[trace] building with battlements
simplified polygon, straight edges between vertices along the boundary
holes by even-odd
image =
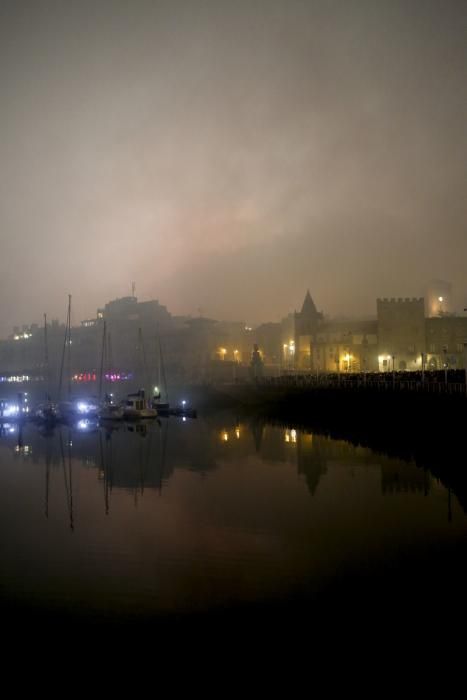
[[[156,300],[140,301],[134,296],[111,301],[97,311],[96,317],[82,322],[80,326],[72,329],[72,348],[70,366],[74,376],[84,373],[96,378],[102,364],[104,320],[106,324],[106,367],[132,374],[137,382],[146,377],[158,380],[162,356],[169,382],[182,384],[209,381],[230,382],[248,376],[253,354],[266,376],[289,372],[326,373],[411,371],[423,369],[466,368],[467,318],[439,309],[437,315],[428,314],[424,298],[377,299],[374,319],[330,319],[316,306],[308,290],[301,307],[277,323],[265,323],[253,328],[242,322],[223,322],[212,319],[173,316]],[[0,376],[7,373],[44,375],[44,329],[32,325],[15,328],[12,336],[0,342]],[[61,366],[64,343],[64,326],[55,321],[48,325],[48,361],[51,376],[57,378]]]
[[[378,341],[379,365],[380,372],[389,367],[399,370],[412,370],[421,369],[421,354],[426,352],[426,337],[425,304],[424,298],[385,298],[377,300]]]
[[[467,317],[441,311],[435,316],[427,318],[425,298],[387,298],[377,299],[376,318],[363,320],[335,320],[326,318],[323,313],[318,311],[308,290],[301,310],[288,315],[280,324],[264,324],[254,331],[253,336],[264,354],[265,364],[274,370],[316,372],[412,371],[423,369],[464,368],[467,339]]]

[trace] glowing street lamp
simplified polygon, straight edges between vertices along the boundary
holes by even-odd
[[[352,355],[348,352],[344,355],[344,359],[347,363],[347,371],[350,372],[351,368],[351,363]]]
[[[448,379],[448,368],[447,351],[448,349],[446,345],[443,346],[444,364],[445,380],[445,384],[447,387]]]

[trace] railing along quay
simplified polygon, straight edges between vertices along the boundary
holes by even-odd
[[[467,391],[465,382],[449,380],[448,381],[429,378],[413,380],[399,377],[387,378],[373,377],[369,375],[337,376],[321,375],[291,374],[277,377],[263,377],[254,379],[254,384],[259,387],[330,389],[348,391],[362,391],[369,390],[383,392],[446,394],[451,395],[466,395]]]

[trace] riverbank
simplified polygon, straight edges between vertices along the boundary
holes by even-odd
[[[229,408],[248,420],[275,424],[317,433],[369,448],[380,453],[414,462],[421,468],[429,471],[447,487],[455,491],[463,508],[467,513],[467,471],[465,467],[467,415],[467,398],[461,394],[383,392],[369,389],[361,392],[342,389],[314,386],[285,388],[264,384],[214,386],[199,390],[199,407],[204,413]]]

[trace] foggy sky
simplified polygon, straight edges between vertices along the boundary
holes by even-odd
[[[0,170],[1,292],[0,336],[6,336],[13,324],[41,321],[43,311],[64,319],[68,293],[73,294],[74,322],[95,315],[96,307],[113,298],[130,294],[133,280],[139,298],[158,298],[171,312],[245,321],[277,320],[300,304],[308,287],[319,309],[331,314],[375,314],[376,296],[419,296],[433,277],[453,282],[459,309],[467,305],[467,138],[467,4],[459,0],[359,0],[213,0],[12,2],[0,4]]]

